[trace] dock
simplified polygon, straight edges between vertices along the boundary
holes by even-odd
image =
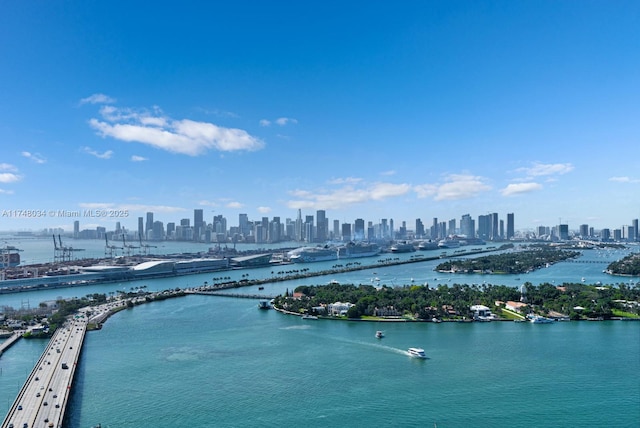
[[[57,329],[34,368],[28,377],[7,414],[1,426],[2,428],[17,427],[61,427],[69,399],[75,372],[80,355],[87,329],[87,321],[85,316],[79,316],[67,321],[64,326]]]
[[[3,342],[0,345],[0,356],[2,355],[5,350],[9,348],[19,340],[22,336],[22,332],[15,332],[8,338]]]

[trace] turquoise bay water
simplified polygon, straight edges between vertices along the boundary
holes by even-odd
[[[416,426],[460,427],[475,426],[546,427],[550,426],[637,427],[640,423],[640,322],[570,322],[545,325],[505,322],[457,324],[308,321],[270,311],[258,311],[255,300],[201,296],[189,296],[136,307],[116,314],[101,329],[87,335],[67,415],[66,427],[153,427],[319,426]],[[368,283],[375,277],[391,286],[410,282],[434,284],[456,282],[518,285],[526,280],[532,282],[599,281],[609,285],[630,280],[602,274],[608,260],[622,258],[622,254],[586,251],[580,263],[561,263],[524,276],[465,275],[452,277],[433,272],[436,261],[265,285],[264,293],[280,293],[299,284],[323,284],[335,278],[341,282]],[[0,305],[21,306],[27,298],[31,305],[50,298],[69,297],[145,285],[151,290],[197,285],[223,274],[235,278],[248,271],[252,277],[263,277],[288,267],[280,267],[115,284],[0,295]],[[0,407],[6,412],[47,342],[22,340],[0,357]],[[422,361],[409,358],[404,351],[411,346],[424,347],[429,359]],[[385,330],[385,339],[374,339],[375,330]],[[320,263],[304,266],[324,270],[328,264]],[[256,293],[255,286],[233,291]]]
[[[569,322],[550,325],[504,322],[465,324],[335,322],[323,320],[307,321],[270,311],[259,311],[252,300],[190,296],[127,310],[108,321],[102,331],[89,333],[70,405],[69,427],[89,427],[101,422],[103,427],[256,426],[300,426],[320,427],[339,422],[338,426],[431,426],[435,422],[438,427],[491,426],[638,426],[640,393],[637,374],[640,368],[639,325],[632,322]],[[425,347],[429,360],[410,359],[404,351],[411,346]],[[386,337],[380,341],[373,336],[377,329],[384,329]]]

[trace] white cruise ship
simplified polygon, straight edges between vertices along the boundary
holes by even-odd
[[[342,259],[355,258],[366,257],[370,257],[375,256],[379,254],[381,250],[378,244],[372,243],[366,243],[360,242],[356,243],[350,242],[345,245],[338,247],[338,258]]]
[[[338,250],[334,247],[324,246],[326,247],[302,247],[292,250],[287,253],[288,258],[291,262],[298,263],[305,263],[336,260],[338,259]]]

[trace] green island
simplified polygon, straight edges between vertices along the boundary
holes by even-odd
[[[640,253],[634,253],[628,255],[621,260],[610,263],[607,268],[607,272],[611,274],[629,276],[640,276]]]
[[[581,253],[577,251],[563,250],[547,246],[537,246],[524,251],[510,252],[494,255],[490,255],[474,258],[456,259],[449,260],[439,264],[434,270],[441,272],[460,273],[510,274],[517,274],[530,272],[557,262],[573,258],[577,258]]]
[[[340,319],[428,321],[436,320],[451,321],[473,319],[472,305],[483,305],[491,309],[493,314],[503,320],[523,319],[526,314],[533,313],[577,320],[585,319],[640,318],[640,308],[637,303],[640,298],[640,289],[627,287],[623,284],[618,287],[585,285],[581,283],[568,283],[558,286],[547,283],[535,286],[527,281],[525,294],[510,286],[485,284],[479,285],[455,284],[451,286],[443,285],[436,288],[420,285],[376,288],[370,285],[336,284],[317,286],[299,286],[291,293],[273,299],[274,308],[291,313],[324,316]],[[340,312],[331,311],[336,302]]]

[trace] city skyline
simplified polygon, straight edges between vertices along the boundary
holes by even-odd
[[[234,220],[242,213],[255,220],[264,217],[295,218],[299,209],[308,214],[323,210],[342,223],[389,218],[412,226],[417,217],[429,225],[433,216],[446,221],[491,213],[515,213],[518,231],[568,223],[573,231],[586,223],[596,229],[621,228],[640,216],[640,158],[636,149],[640,132],[640,57],[629,54],[639,50],[638,2],[519,2],[464,3],[411,1],[395,6],[375,1],[363,6],[332,1],[319,3],[187,2],[178,7],[160,2],[154,10],[117,0],[108,4],[7,3],[1,6],[0,25],[2,64],[0,77],[0,211],[0,230],[36,231],[48,228],[70,229],[76,219],[87,227],[113,229],[117,220],[134,230],[148,211],[171,221],[192,217],[194,206],[209,220],[216,214]],[[84,214],[127,212],[127,217]]]
[[[478,238],[487,241],[545,237],[565,240],[574,235],[584,238],[596,238],[604,240],[638,241],[638,217],[623,225],[598,229],[588,224],[570,225],[561,221],[555,224],[538,226],[534,229],[518,228],[515,213],[493,213],[479,214],[475,217],[468,213],[452,219],[432,218],[416,218],[412,221],[396,221],[392,218],[370,219],[360,217],[348,222],[332,219],[324,209],[311,214],[303,214],[300,208],[296,217],[264,216],[258,219],[252,219],[245,213],[239,213],[237,224],[220,214],[214,215],[209,222],[202,209],[194,209],[191,218],[168,219],[155,217],[155,213],[151,212],[137,218],[135,222],[127,222],[125,218],[115,223],[115,228],[111,229],[101,226],[86,229],[79,220],[74,220],[71,231],[67,228],[47,228],[35,231],[35,235],[65,234],[74,238],[120,240],[148,241],[170,240],[202,242],[279,242],[283,241],[324,242],[332,240],[367,240],[444,239],[452,236]]]

